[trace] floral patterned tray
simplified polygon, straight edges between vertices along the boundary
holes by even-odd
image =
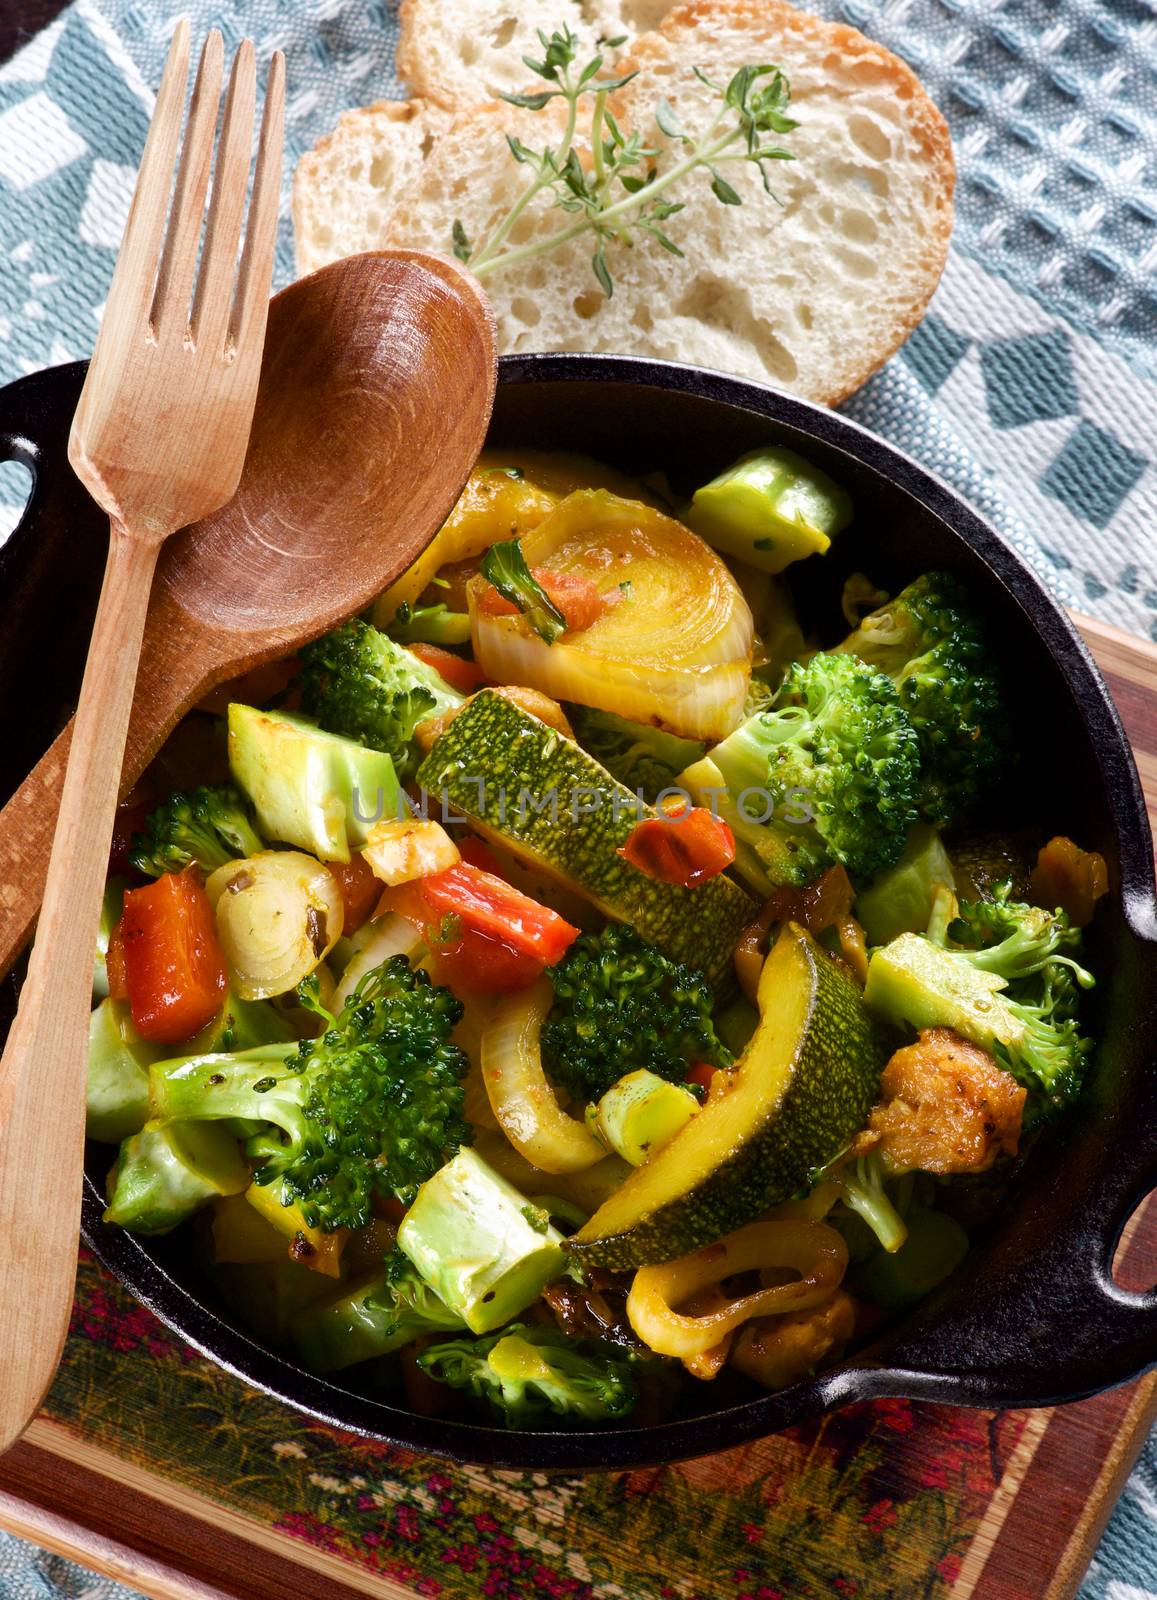
[[[756,1444],[674,1467],[571,1478],[451,1466],[336,1432],[252,1391],[184,1346],[86,1256],[63,1366],[43,1412],[22,1443],[0,1460],[0,1524],[163,1600],[282,1600],[293,1597],[517,1597],[521,1600],[876,1600],[1058,1600],[1073,1594],[1112,1504],[1157,1411],[1157,1376],[1076,1406],[1031,1412],[981,1412],[887,1400],[859,1406]],[[1157,811],[1157,650],[1093,623],[1084,627],[1130,729],[1155,815]],[[1157,1281],[1157,1208],[1136,1216],[1117,1273],[1128,1287]]]

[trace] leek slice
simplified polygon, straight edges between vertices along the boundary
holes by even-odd
[[[656,724],[690,739],[722,741],[740,722],[750,674],[754,624],[744,595],[722,558],[688,528],[648,506],[601,490],[574,492],[521,540],[528,565],[591,580],[610,604],[586,630],[566,634],[551,646],[537,636],[522,616],[483,616],[478,605],[486,580],[475,577],[467,588],[475,658],[495,681],[528,685],[556,698],[611,711],[637,722]]]
[[[580,488],[605,488],[626,496],[648,498],[642,486],[619,472],[580,454],[521,450],[484,450],[452,512],[430,545],[375,603],[373,622],[384,629],[404,602],[413,605],[442,566],[478,557],[496,541],[522,535],[534,527],[564,498]]]
[[[214,910],[218,936],[237,994],[243,1000],[259,1000],[286,994],[322,963],[342,933],[345,912],[339,886],[330,871],[313,857],[298,851],[269,851],[223,865],[209,877],[205,888]]]

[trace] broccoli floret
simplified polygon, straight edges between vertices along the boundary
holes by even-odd
[[[328,731],[353,739],[390,755],[400,780],[405,781],[414,771],[419,756],[412,741],[416,725],[424,720],[461,705],[463,698],[440,675],[395,641],[363,621],[354,619],[302,649],[301,693],[303,710]]]
[[[444,646],[466,644],[471,638],[470,616],[465,612],[455,612],[442,603],[423,606],[412,606],[407,602],[403,602],[388,625],[388,633],[391,638],[402,644],[421,642]]]
[[[1070,1100],[1078,1091],[1092,1045],[1078,1025],[1079,991],[1093,987],[1094,976],[1079,964],[1080,934],[1062,911],[1048,912],[1003,896],[992,902],[966,902],[947,930],[952,943],[944,948],[921,935],[906,934],[873,954],[864,998],[893,1021],[923,1028],[947,1026],[988,1051],[1029,1093],[1026,1126]]]
[[[560,963],[549,972],[556,998],[540,1034],[543,1060],[551,1077],[577,1099],[597,1100],[624,1075],[643,1068],[667,1080],[681,1082],[693,1060],[728,1067],[734,1058],[716,1035],[712,1021],[713,993],[704,974],[671,959],[625,925],[609,924],[596,934],[581,934]]]
[[[407,1200],[472,1135],[462,1113],[467,1057],[449,1038],[464,1008],[447,989],[433,986],[426,972],[412,970],[405,956],[394,956],[366,975],[322,1036],[296,1045],[271,1046],[237,1055],[212,1055],[159,1064],[150,1071],[152,1116],[177,1119],[252,1118],[270,1126],[249,1141],[248,1155],[263,1162],[254,1176],[260,1186],[280,1182],[286,1203],[296,1200],[308,1224],[326,1231],[362,1227],[370,1220],[372,1196],[395,1194]]]
[[[295,1318],[290,1330],[299,1359],[313,1372],[329,1373],[394,1352],[418,1337],[461,1329],[462,1319],[442,1302],[400,1250],[395,1249],[385,1257],[384,1270],[321,1304],[309,1306]]]
[[[792,667],[768,709],[751,718],[711,752],[710,759],[726,784],[735,816],[726,813],[742,840],[755,851],[771,883],[802,886],[837,862],[856,873],[869,875],[898,859],[913,821],[920,769],[916,735],[887,676],[852,656],[827,653]]]
[[[678,787],[678,774],[703,756],[705,747],[702,743],[680,737],[657,728],[636,723],[609,712],[571,704],[566,711],[579,743],[613,776],[634,792],[641,792],[645,801],[652,805],[663,790]]]
[[[948,926],[949,939],[973,952],[970,959],[977,968],[997,973],[1011,983],[1050,968],[1054,982],[1066,968],[1081,988],[1091,987],[1095,979],[1074,959],[1081,947],[1081,930],[1073,926],[1064,910],[1051,911],[1011,899],[1009,889],[1002,889],[993,900],[960,903],[958,917]]]
[[[903,1245],[907,1237],[907,1226],[888,1193],[885,1186],[887,1175],[878,1151],[872,1151],[847,1161],[842,1156],[817,1177],[834,1180],[840,1187],[840,1200],[867,1224],[885,1251],[894,1252]]]
[[[596,1341],[578,1341],[556,1330],[514,1323],[480,1338],[452,1340],[429,1346],[418,1358],[418,1364],[431,1378],[486,1400],[511,1428],[531,1426],[553,1416],[591,1422],[624,1417],[632,1410],[639,1395],[630,1357],[611,1353]]]
[[[928,819],[945,825],[960,819],[976,806],[993,774],[1007,761],[1007,712],[992,642],[963,585],[950,574],[934,572],[918,578],[891,601],[870,614],[839,648],[878,668],[892,679],[919,738],[922,772],[919,806]]]
[[[183,870],[191,862],[196,862],[207,876],[231,860],[256,854],[266,848],[251,823],[251,814],[240,792],[231,783],[175,793],[147,817],[144,829],[133,837],[129,860],[138,871],[152,878]]]

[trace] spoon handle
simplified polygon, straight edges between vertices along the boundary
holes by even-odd
[[[115,525],[74,728],[38,932],[18,1010],[0,1064],[0,1329],[0,1452],[15,1441],[38,1409],[58,1364],[71,1310],[79,1223],[85,1113],[84,1080],[93,952],[136,674],[158,544],[135,539]]]

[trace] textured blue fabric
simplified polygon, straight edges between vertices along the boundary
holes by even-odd
[[[141,1600],[137,1596],[118,1584],[0,1531],[0,1600]]]
[[[929,315],[900,355],[848,404],[848,412],[913,454],[965,493],[1066,601],[1157,640],[1157,14],[1152,0],[808,0],[811,9],[862,28],[912,61],[950,121],[960,168],[953,254]],[[381,0],[80,0],[0,72],[0,381],[89,353],[97,324],[173,19],[190,14],[197,33],[218,24],[228,46],[252,33],[262,55],[280,45],[288,60],[286,193],[294,162],[347,106],[404,93],[393,72],[396,14]],[[1151,1446],[1131,1480],[1082,1592],[1083,1600],[1157,1600],[1157,1451]],[[0,1537],[0,1596],[2,1600],[113,1591]],[[21,492],[14,469],[0,467],[0,538],[14,519]],[[293,277],[292,238],[286,214],[278,255],[277,282]]]

